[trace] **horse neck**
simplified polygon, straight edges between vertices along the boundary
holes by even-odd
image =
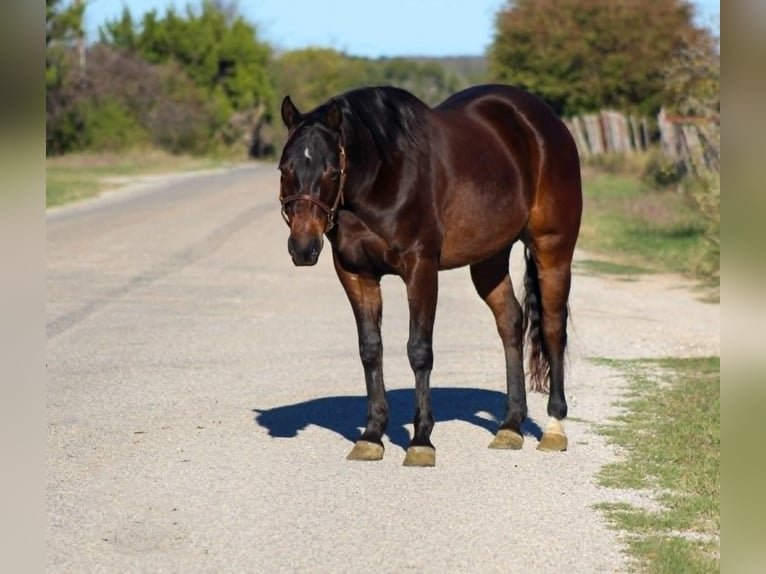
[[[383,161],[372,138],[367,133],[367,137],[359,137],[359,136],[344,138],[347,157],[347,178],[344,192],[345,200],[352,203],[356,200],[360,200],[367,195],[373,187],[383,165]]]
[[[397,178],[404,170],[404,162],[419,161],[430,161],[428,157],[428,138],[425,138],[424,145],[418,145],[412,144],[410,151],[399,151],[395,154],[386,154],[383,148],[386,144],[378,141],[374,138],[373,133],[362,122],[358,125],[345,124],[342,138],[348,159],[346,190],[344,194],[346,200],[352,207],[355,202],[361,202],[372,194],[382,193],[381,187],[391,183],[391,178]]]

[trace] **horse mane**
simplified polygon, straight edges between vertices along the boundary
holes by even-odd
[[[406,90],[389,86],[379,86],[355,89],[334,97],[320,106],[315,111],[323,115],[333,102],[337,103],[343,115],[342,133],[346,147],[350,150],[364,149],[366,139],[372,141],[380,158],[387,163],[395,157],[425,150],[427,142],[427,114],[430,109],[428,105]]]

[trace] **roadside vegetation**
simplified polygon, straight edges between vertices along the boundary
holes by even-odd
[[[662,69],[665,105],[670,112],[695,121],[704,155],[691,154],[683,161],[669,159],[657,145],[647,153],[599,156],[585,162],[584,173],[585,210],[580,246],[607,257],[612,262],[653,271],[673,271],[697,278],[708,291],[708,297],[717,301],[720,284],[720,60],[717,50],[710,50],[708,37],[683,47]]]
[[[684,274],[701,280],[703,286],[715,291],[718,280],[718,213],[707,214],[700,208],[698,196],[702,183],[692,176],[667,176],[668,168],[657,149],[647,153],[630,156],[606,157],[585,163],[583,168],[584,212],[578,246],[598,258],[577,263],[581,269],[593,272],[634,277],[643,273],[668,272]]]
[[[623,460],[603,467],[599,481],[606,487],[641,491],[653,502],[641,507],[625,503],[602,503],[599,507],[615,527],[625,532],[628,547],[639,571],[652,573],[719,572],[720,563],[720,357],[686,359],[626,360],[596,359],[598,363],[607,365],[624,373],[629,383],[628,392],[622,406],[625,412],[609,423],[598,426],[599,430],[624,451]]]
[[[303,109],[313,107],[335,94],[362,85],[392,84],[409,90],[429,104],[436,104],[458,89],[481,82],[507,82],[539,94],[558,114],[573,115],[610,107],[642,115],[655,115],[667,99],[661,70],[676,52],[711,35],[708,30],[695,25],[693,8],[685,0],[654,0],[650,11],[642,0],[629,0],[618,5],[607,1],[572,0],[562,3],[519,1],[503,3],[493,16],[495,34],[483,57],[394,57],[366,58],[329,48],[310,46],[295,50],[282,50],[264,39],[258,24],[245,18],[236,1],[196,0],[136,14],[126,5],[120,17],[104,23],[93,37],[86,37],[84,24],[90,3],[82,0],[46,0],[46,155],[58,155],[87,150],[119,150],[149,143],[173,153],[205,154],[228,146],[252,157],[272,157],[281,146],[280,103],[286,93]],[[555,27],[538,25],[544,21],[555,21]]]

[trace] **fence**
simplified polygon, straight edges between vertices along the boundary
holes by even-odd
[[[604,110],[597,114],[587,114],[570,118],[565,121],[575,140],[581,157],[587,157],[599,155],[606,153],[631,153],[647,149],[650,139],[648,119],[631,115],[627,116],[619,112],[611,110]]]
[[[564,120],[574,138],[581,157],[585,158],[609,153],[628,154],[646,150],[652,141],[648,118],[628,115],[612,110],[605,110],[598,113],[581,115]],[[717,119],[693,117],[670,116],[662,109],[657,119],[657,124],[660,134],[660,146],[665,155],[673,161],[683,163],[689,171],[705,170],[720,172],[720,127]]]
[[[658,117],[658,121],[660,132],[660,142],[663,152],[674,161],[683,163],[689,172],[705,170],[720,173],[720,126],[718,118],[673,116],[669,115],[662,109]]]

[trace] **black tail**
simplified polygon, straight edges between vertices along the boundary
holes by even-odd
[[[528,371],[530,378],[530,390],[545,393],[549,392],[549,377],[550,369],[549,354],[546,348],[542,331],[541,318],[542,312],[540,287],[537,266],[526,245],[524,253],[526,268],[524,284],[525,286],[523,324],[523,330],[526,334],[528,345]]]

